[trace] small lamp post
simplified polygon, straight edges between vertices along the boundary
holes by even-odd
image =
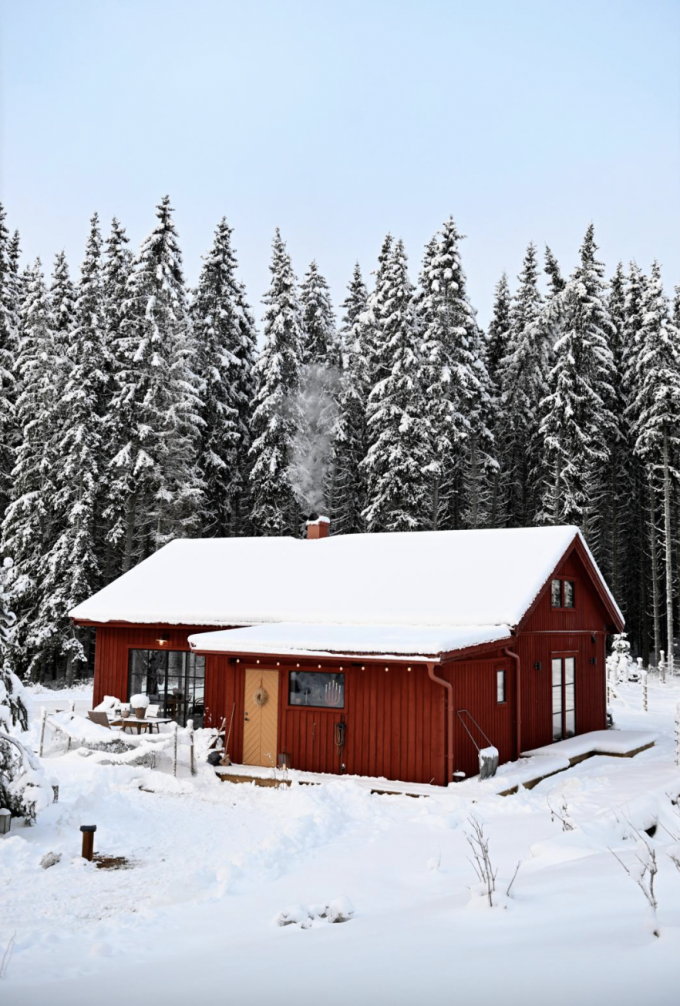
[[[83,836],[82,841],[82,857],[89,861],[93,861],[94,849],[94,834],[97,829],[96,825],[84,825],[80,827],[80,829]]]
[[[11,824],[11,812],[5,808],[0,808],[0,835],[4,835],[9,833]]]

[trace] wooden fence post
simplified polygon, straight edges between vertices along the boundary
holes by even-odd
[[[194,735],[194,727],[193,718],[186,723],[189,730],[190,760],[190,772],[192,776],[196,774],[195,769]]]
[[[642,674],[642,687],[643,707],[643,711],[648,712],[648,671],[643,669]]]
[[[661,682],[664,683],[666,682],[666,668],[665,651],[660,649],[660,657],[658,666],[660,677]]]
[[[44,706],[41,709],[41,727],[40,731],[39,752],[39,756],[43,758],[44,743],[44,739],[46,726],[47,712]]]

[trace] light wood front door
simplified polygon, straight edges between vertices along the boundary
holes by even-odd
[[[257,668],[247,668],[245,672],[245,696],[243,758],[243,763],[248,765],[277,766],[278,697],[279,687],[279,672],[274,670],[261,670]]]

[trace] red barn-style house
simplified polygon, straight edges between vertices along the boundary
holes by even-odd
[[[108,694],[126,701],[132,693],[146,692],[175,720],[213,727],[233,721],[229,749],[233,763],[264,766],[284,763],[295,769],[443,785],[479,770],[476,745],[498,747],[501,762],[516,759],[520,753],[556,740],[606,727],[606,634],[623,630],[623,617],[577,528],[570,527],[370,534],[328,536],[328,524],[322,519],[308,526],[308,540],[277,538],[175,540],[70,612],[75,624],[96,627],[95,703]]]

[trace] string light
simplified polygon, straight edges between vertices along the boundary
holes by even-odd
[[[237,664],[240,663],[240,658],[236,658],[236,661],[235,661]]]
[[[260,665],[258,664],[260,664],[260,660],[258,659],[256,659],[256,664]]]
[[[389,670],[389,667],[386,666],[385,669],[386,674]]]
[[[411,672],[412,669],[411,666],[408,666],[407,669],[408,672]]]
[[[364,671],[365,669],[365,665],[361,665],[361,670]]]
[[[300,667],[300,663],[296,663],[296,667],[298,668]]]

